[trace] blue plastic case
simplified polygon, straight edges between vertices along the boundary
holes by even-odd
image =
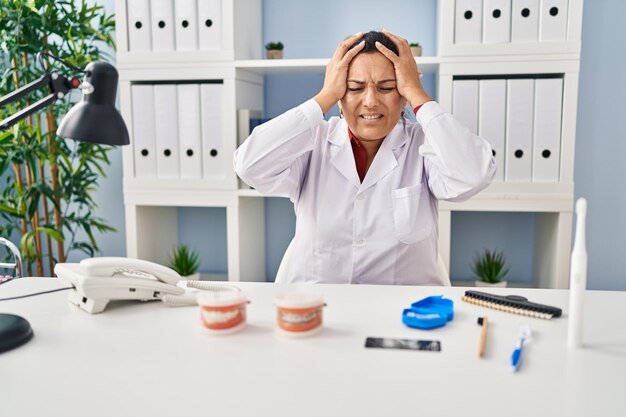
[[[413,303],[410,308],[403,310],[402,320],[404,324],[410,327],[422,329],[431,329],[444,326],[449,321],[453,319],[454,315],[453,309],[454,305],[453,301],[442,296],[430,296]]]

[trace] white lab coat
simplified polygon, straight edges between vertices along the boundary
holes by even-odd
[[[416,115],[417,123],[400,120],[382,143],[362,183],[358,176],[345,120],[335,117],[325,122],[320,106],[312,99],[256,128],[234,154],[234,169],[244,181],[264,194],[289,197],[294,204],[297,220],[288,274],[289,282],[437,285],[443,284],[437,265],[438,254],[437,199],[456,201],[466,200],[488,185],[495,173],[496,168],[489,142],[473,134],[433,101],[423,105]]]

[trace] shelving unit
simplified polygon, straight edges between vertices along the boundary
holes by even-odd
[[[534,285],[548,288],[567,288],[568,281],[573,201],[573,171],[582,13],[582,0],[569,0],[567,39],[562,42],[518,44],[492,44],[454,45],[454,24],[455,2],[451,0],[438,0],[438,56],[415,58],[423,73],[434,73],[437,81],[437,100],[447,110],[452,110],[452,87],[454,78],[459,76],[560,74],[563,78],[563,109],[559,181],[550,183],[494,183],[469,201],[462,203],[439,202],[439,250],[444,261],[449,267],[452,211],[508,212],[536,212]],[[304,73],[323,74],[329,59],[299,59],[261,60],[261,0],[222,0],[225,28],[234,32],[237,26],[246,25],[246,33],[258,43],[255,48],[246,38],[235,42],[233,37],[225,36],[232,48],[228,53],[190,53],[184,52],[134,53],[128,49],[126,0],[117,0],[118,61],[122,113],[132,133],[131,89],[132,83],[223,80],[225,93],[223,124],[224,132],[222,153],[231,157],[237,145],[237,109],[263,110],[264,75]],[[261,194],[254,190],[238,188],[238,180],[232,168],[227,169],[220,180],[144,179],[135,178],[133,148],[128,147],[123,150],[124,190],[128,255],[164,263],[172,242],[176,241],[177,207],[226,207],[227,218],[228,279],[232,281],[246,280],[265,281],[264,205]],[[243,14],[235,19],[236,10]],[[258,11],[255,16],[250,10]]]

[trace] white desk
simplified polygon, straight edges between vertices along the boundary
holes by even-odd
[[[41,416],[388,416],[392,415],[415,416],[626,416],[626,292],[588,292],[586,297],[585,350],[568,350],[565,345],[567,317],[544,321],[499,312],[459,301],[464,288],[356,286],[327,285],[316,287],[325,294],[324,331],[311,339],[285,339],[275,335],[272,296],[286,287],[259,283],[240,283],[249,294],[248,327],[235,335],[212,337],[199,332],[197,307],[170,308],[160,303],[113,303],[100,315],[90,315],[67,303],[67,291],[0,303],[0,312],[19,314],[30,321],[36,336],[26,345],[0,355],[0,417]],[[455,319],[442,328],[428,331],[406,328],[401,322],[401,310],[420,298],[441,293],[455,300]],[[363,348],[366,336],[379,336],[441,340],[442,353]],[[0,286],[0,298],[64,286],[55,279],[22,279]],[[556,290],[503,289],[493,293],[523,295],[536,302],[555,305],[567,310],[567,291]],[[520,323],[530,323],[535,340],[526,345],[520,372],[511,373],[509,361]],[[488,357],[479,360],[477,352],[480,327],[476,324],[477,316],[489,316]]]

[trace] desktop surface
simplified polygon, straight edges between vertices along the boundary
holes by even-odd
[[[545,321],[497,311],[460,301],[466,288],[343,285],[318,285],[313,288],[324,295],[325,302],[323,331],[309,338],[289,339],[275,332],[276,311],[272,301],[275,295],[291,290],[293,286],[264,283],[234,283],[248,293],[248,326],[238,333],[220,336],[205,335],[200,325],[198,307],[168,307],[159,302],[112,302],[102,314],[91,315],[68,303],[66,291],[0,302],[0,312],[21,315],[30,322],[36,336],[26,345],[0,355],[0,416],[182,416],[186,415],[263,416],[370,416],[397,415],[532,416],[562,415],[573,416],[626,416],[626,292],[587,291],[585,299],[584,349],[567,349],[567,290],[493,289],[485,292],[523,295],[532,301],[563,308],[563,317]],[[419,330],[404,326],[401,321],[402,310],[421,298],[441,294],[454,300],[454,320],[435,330]],[[441,352],[364,348],[366,337],[388,337],[441,341]],[[24,278],[0,286],[0,299],[66,286],[53,278]],[[521,324],[529,324],[534,338],[525,345],[520,371],[512,373],[510,359]],[[485,359],[477,357],[481,329],[476,318],[487,315],[489,322]]]

